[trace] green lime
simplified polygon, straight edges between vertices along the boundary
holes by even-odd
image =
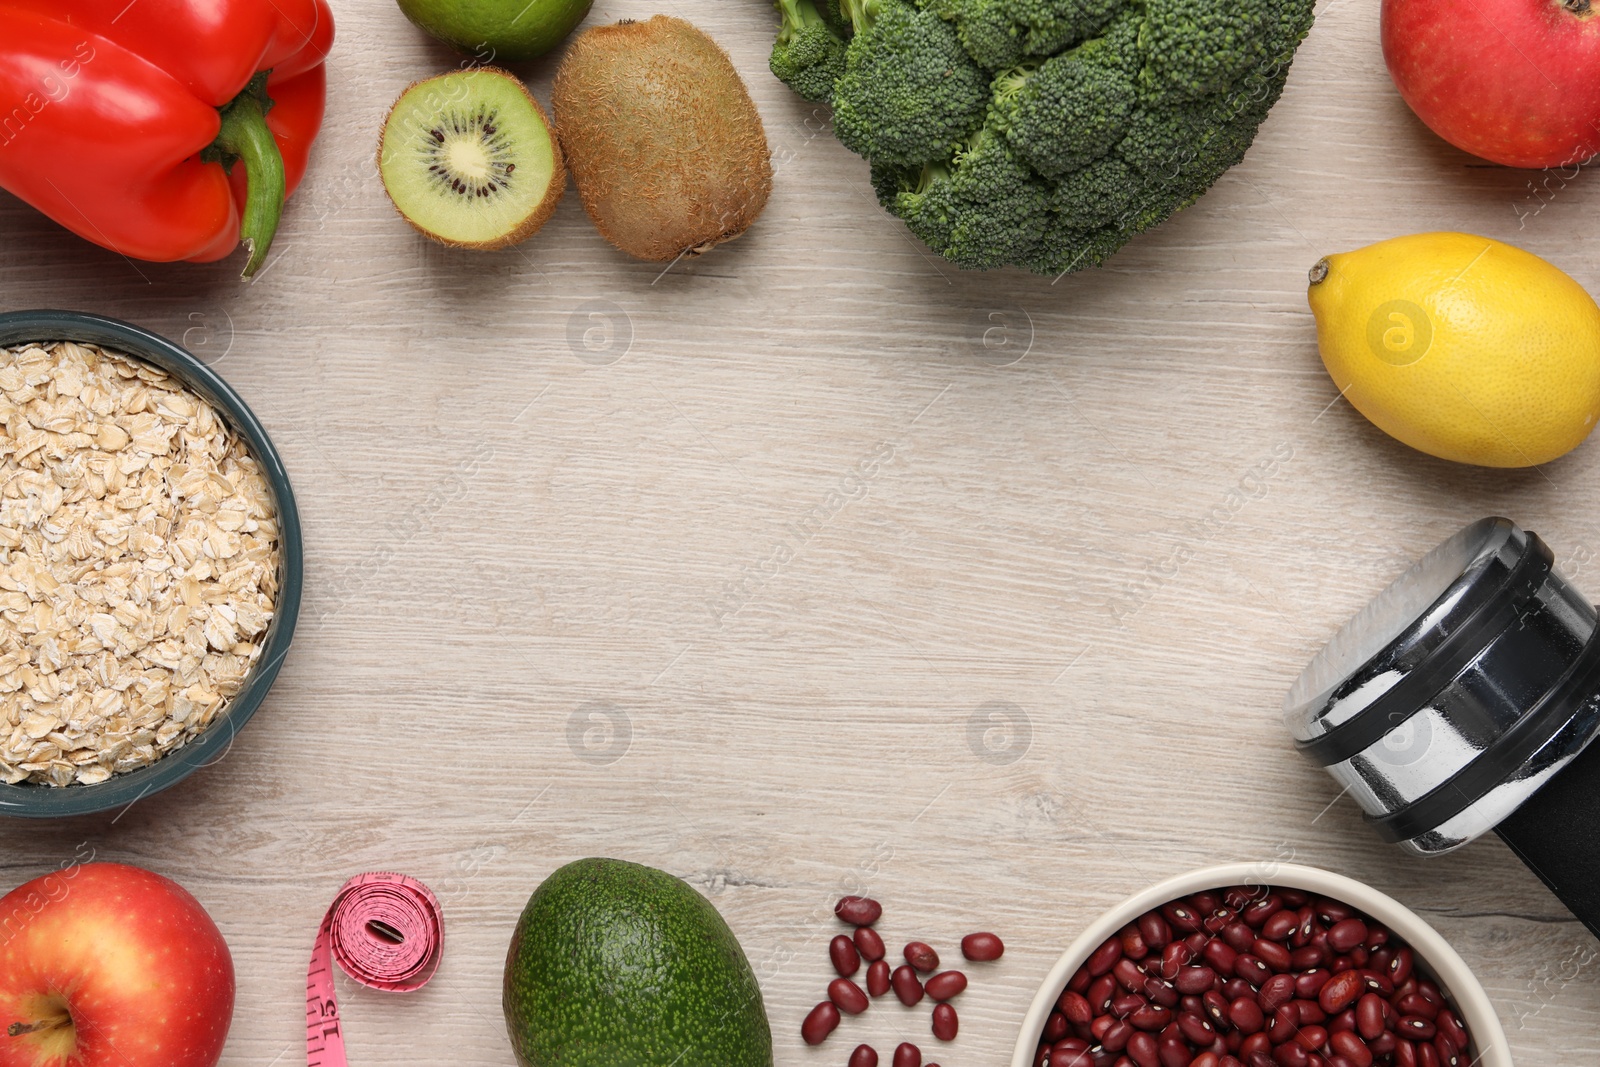
[[[433,36],[488,63],[526,60],[546,53],[560,43],[587,15],[593,0],[398,0],[401,10],[416,25]]]

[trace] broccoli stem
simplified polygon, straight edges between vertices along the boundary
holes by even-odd
[[[847,17],[853,26],[854,32],[859,34],[867,32],[876,20],[880,9],[880,0],[839,0],[839,5],[843,14]]]
[[[805,26],[817,24],[827,24],[813,0],[776,0],[776,5],[783,16],[778,38],[779,43],[786,44],[793,40]]]

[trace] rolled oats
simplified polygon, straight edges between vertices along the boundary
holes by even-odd
[[[56,342],[0,348],[0,781],[91,785],[148,764],[186,743],[222,715],[260,654],[278,593],[278,529],[269,486],[242,442],[207,403],[160,369],[96,346]]]

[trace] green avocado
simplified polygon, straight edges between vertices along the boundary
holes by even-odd
[[[524,1067],[772,1067],[771,1033],[758,984],[740,944],[715,908],[683,880],[648,866],[606,858],[589,858],[569,864],[552,873],[532,895],[518,922],[509,948],[504,979],[503,1005],[512,1046]]]

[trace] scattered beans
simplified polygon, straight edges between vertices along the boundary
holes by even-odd
[[[891,986],[897,997],[903,1004],[909,1007],[915,1005],[923,999],[924,988],[911,967],[903,965],[894,969],[891,978]]]
[[[936,1001],[946,1001],[961,993],[967,986],[967,978],[961,971],[949,970],[935,975],[927,980],[924,987],[928,996]]]
[[[829,958],[839,976],[848,978],[856,974],[860,967],[861,957],[850,936],[839,934],[832,939],[829,946]]]
[[[848,895],[841,898],[834,907],[835,915],[843,921],[856,926],[871,926],[882,916],[882,907],[877,901],[860,896]]]
[[[1004,952],[1004,944],[997,935],[987,932],[980,932],[967,935],[961,940],[961,949],[965,959],[976,962],[986,962],[1000,959]],[[1149,938],[1145,936],[1145,943],[1149,945]]]
[[[954,1040],[957,1035],[959,1026],[958,1016],[954,1008],[946,1003],[939,1003],[933,1009],[931,1026],[933,1035],[939,1040],[946,1042]]]
[[[804,1042],[809,1045],[820,1045],[832,1031],[838,1027],[841,1017],[838,1008],[830,1001],[823,1001],[815,1006],[802,1022],[801,1032]]]
[[[847,978],[840,977],[833,980],[828,987],[829,1000],[844,1013],[854,1015],[864,1012],[869,1005],[868,996],[856,983]]]
[[[867,993],[874,998],[882,996],[891,989],[891,970],[888,963],[882,959],[871,963],[867,969],[866,978]]]
[[[861,1044],[853,1051],[848,1061],[848,1067],[877,1067],[879,1060],[876,1050],[869,1045]]]
[[[909,1043],[902,1043],[896,1049],[892,1058],[892,1067],[921,1067],[921,1052],[917,1045]]]
[[[1472,1062],[1468,1034],[1435,985],[1417,973],[1414,952],[1387,929],[1343,903],[1293,890],[1241,886],[1196,894],[1149,911],[1098,946],[1072,976],[1046,1023],[1033,1067],[1463,1067]],[[940,1002],[954,995],[943,987],[947,972],[928,978],[927,994]]]
[[[915,970],[921,973],[930,973],[936,970],[939,964],[939,958],[937,952],[930,946],[922,942],[913,941],[907,944],[903,950],[903,954],[906,961]]]
[[[886,947],[880,935],[869,926],[859,926],[855,932],[853,940],[855,946],[862,958],[870,962],[874,962],[886,958]]]

